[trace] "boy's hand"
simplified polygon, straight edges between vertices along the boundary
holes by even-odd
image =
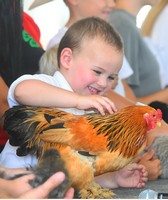
[[[114,104],[109,98],[102,96],[96,95],[92,95],[86,96],[78,95],[78,97],[77,102],[78,102],[76,107],[79,109],[89,110],[90,109],[95,109],[100,112],[101,115],[105,115],[106,113],[107,112],[111,114],[112,114],[117,111],[117,110]]]
[[[139,188],[144,187],[146,182],[147,182],[148,178],[148,173],[146,169],[143,165],[135,163],[130,163],[123,168],[119,170],[117,174],[116,173],[117,179],[118,187],[132,187]]]

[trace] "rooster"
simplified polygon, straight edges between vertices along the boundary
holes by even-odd
[[[92,113],[79,116],[55,109],[41,107],[17,106],[10,109],[5,113],[4,128],[9,133],[10,143],[11,145],[18,146],[17,153],[18,156],[24,156],[30,154],[36,155],[39,161],[46,150],[52,148],[56,149],[60,154],[65,163],[66,168],[69,174],[72,186],[76,188],[80,191],[80,197],[85,199],[88,198],[111,198],[115,195],[112,191],[106,188],[102,188],[94,182],[94,176],[100,175],[107,172],[119,170],[129,163],[144,150],[146,143],[146,135],[148,131],[159,125],[162,118],[162,114],[160,110],[156,110],[148,106],[129,106],[118,111],[111,115],[109,114],[102,116],[97,113]]]

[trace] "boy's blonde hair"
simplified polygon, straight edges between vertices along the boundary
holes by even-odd
[[[141,28],[141,32],[143,36],[150,36],[151,33],[156,20],[157,20],[158,16],[160,15],[162,11],[168,3],[168,0],[160,0],[159,3],[154,6],[149,12],[146,18],[143,23]]]
[[[41,57],[39,63],[39,67],[40,73],[50,75],[54,75],[54,74],[58,69],[57,56],[58,44],[55,45],[46,51]]]
[[[120,36],[119,35],[109,23],[102,19],[95,17],[89,17],[78,21],[71,26],[67,31],[61,40],[58,48],[57,59],[58,63],[58,67],[60,67],[60,59],[61,51],[65,48],[69,48],[74,52],[79,52],[81,47],[82,42],[86,39],[88,39],[101,38],[103,41],[112,46],[118,51],[123,51],[123,44]]]

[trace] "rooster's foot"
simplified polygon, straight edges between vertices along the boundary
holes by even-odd
[[[110,189],[104,188],[103,188],[99,185],[95,183],[90,185],[85,189],[80,190],[80,195],[82,199],[110,199],[114,197],[115,195]]]

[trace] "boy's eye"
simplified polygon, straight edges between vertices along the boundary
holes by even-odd
[[[115,80],[116,78],[116,76],[111,76],[107,79],[111,80]]]
[[[92,70],[94,71],[96,75],[101,75],[101,72],[96,70]]]

